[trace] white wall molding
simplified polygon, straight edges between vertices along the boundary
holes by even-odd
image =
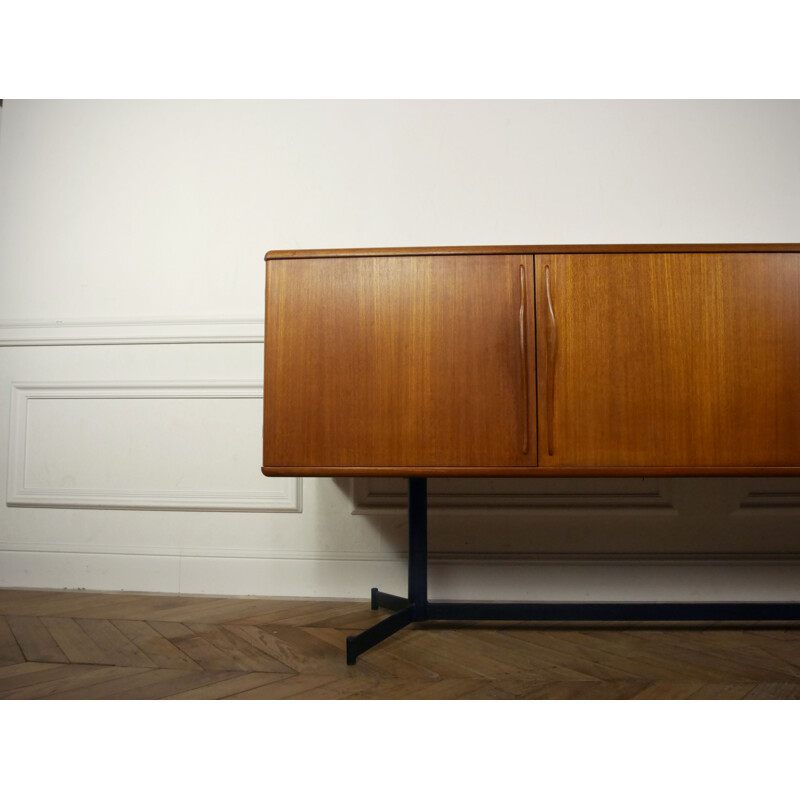
[[[504,478],[498,479],[470,478],[466,479],[448,479],[446,483],[440,483],[435,479],[429,479],[428,504],[431,511],[444,511],[496,512],[506,510],[559,512],[604,511],[640,511],[677,514],[672,495],[674,483],[668,479],[652,478],[622,478],[584,479],[578,484],[573,480],[561,478]],[[407,490],[404,479],[388,478],[353,478],[351,486],[354,514],[391,513],[405,512],[407,505]]]
[[[18,320],[0,321],[0,346],[43,346],[144,344],[263,343],[264,319],[183,318],[126,318],[95,320]]]
[[[741,506],[736,513],[742,513],[755,512],[759,513],[770,512],[791,512],[795,514],[800,510],[800,492],[776,492],[754,491],[749,493],[741,502]]]
[[[109,591],[128,590],[196,594],[229,595],[331,597],[367,600],[371,585],[393,593],[404,593],[407,569],[403,560],[388,558],[338,561],[317,556],[292,559],[208,557],[49,552],[11,550],[4,552],[0,585],[11,588],[64,588]],[[578,585],[581,600],[612,601],[668,601],[672,600],[719,601],[798,601],[799,597],[796,563],[739,563],[716,566],[700,562],[673,564],[518,564],[513,567],[485,562],[458,563],[432,562],[429,576],[430,598],[441,600],[574,601]]]
[[[31,456],[29,449],[30,432],[29,417],[30,404],[37,400],[80,400],[95,399],[114,400],[259,399],[264,395],[259,381],[225,382],[203,382],[35,383],[13,383],[11,389],[7,498],[7,505],[72,508],[210,511],[298,512],[302,511],[302,478],[284,478],[264,479],[264,489],[258,491],[204,490],[155,490],[137,491],[122,487],[112,489],[87,486],[75,487],[38,487],[27,485],[26,476]]]
[[[677,566],[730,567],[762,566],[767,565],[800,567],[800,554],[761,553],[668,553],[663,555],[640,553],[547,553],[543,554],[481,551],[469,553],[457,552],[429,552],[429,563],[456,566],[460,565],[473,567],[572,566],[612,567]],[[89,551],[86,543],[48,541],[0,541],[0,552],[39,553],[89,555],[138,556],[166,558],[200,558],[227,559],[356,562],[388,562],[407,563],[407,553],[398,551],[302,550],[196,546],[132,545],[93,542]]]

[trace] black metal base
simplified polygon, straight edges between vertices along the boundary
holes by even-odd
[[[426,621],[464,621],[491,620],[495,621],[648,622],[724,621],[733,622],[771,621],[779,622],[800,621],[800,603],[752,602],[644,602],[544,603],[540,602],[488,603],[463,602],[455,603],[429,602],[427,598],[427,482],[425,478],[411,478],[409,482],[409,597],[405,598],[371,589],[371,605],[373,610],[383,608],[396,612],[357,636],[347,637],[347,664],[355,664],[357,656],[413,622]]]

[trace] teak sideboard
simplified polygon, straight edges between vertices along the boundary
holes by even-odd
[[[273,251],[267,253],[263,467],[265,475],[320,476],[398,475],[409,478],[409,598],[400,598],[373,590],[373,607],[386,606],[397,613],[348,643],[348,660],[410,621],[432,619],[797,619],[800,604],[757,603],[519,604],[428,603],[425,569],[426,478],[430,476],[501,475],[800,475],[800,244],[705,245],[542,246]]]

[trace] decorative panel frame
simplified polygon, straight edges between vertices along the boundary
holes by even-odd
[[[26,486],[26,464],[29,457],[29,407],[31,402],[40,399],[56,400],[97,399],[117,400],[122,399],[146,400],[151,399],[223,399],[233,401],[244,399],[262,399],[263,393],[261,381],[209,382],[187,382],[47,383],[12,383],[11,394],[7,494],[7,504],[11,506],[112,509],[278,512],[302,512],[302,478],[263,478],[266,490],[258,492],[215,491],[197,490],[133,491],[122,487],[112,490],[89,487],[58,489]],[[260,470],[256,461],[253,469]]]

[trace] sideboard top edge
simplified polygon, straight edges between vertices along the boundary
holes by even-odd
[[[565,254],[674,252],[679,253],[740,252],[800,252],[800,243],[697,244],[652,244],[554,245],[480,246],[368,248],[290,250],[271,250],[266,253],[265,260],[279,260],[325,258],[410,256],[419,255],[507,255],[528,254],[539,255],[561,253]]]

